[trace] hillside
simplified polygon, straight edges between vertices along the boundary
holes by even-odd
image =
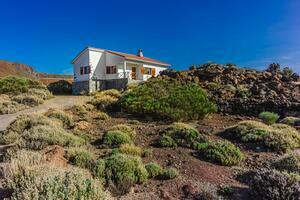
[[[10,76],[10,75],[26,77],[33,79],[37,79],[47,85],[50,83],[55,82],[59,80],[65,80],[69,82],[72,82],[73,78],[74,77],[70,75],[56,74],[51,74],[39,72],[35,71],[34,67],[24,64],[2,60],[0,60],[0,77]]]

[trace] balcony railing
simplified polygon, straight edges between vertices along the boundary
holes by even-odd
[[[130,72],[119,72],[118,75],[119,78],[130,78]]]

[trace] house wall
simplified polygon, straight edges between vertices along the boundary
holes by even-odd
[[[160,72],[167,69],[166,67],[162,67],[154,65],[147,64],[143,64],[144,69],[145,67],[149,68],[153,68],[157,69],[155,71],[155,76],[158,76]],[[145,75],[144,73],[143,78],[143,80],[147,80],[147,79],[152,77],[152,75]]]
[[[87,50],[83,52],[82,53],[78,59],[74,61],[73,68],[74,82],[88,81],[89,79],[89,74],[80,75],[80,67],[87,66],[89,65],[89,51]]]
[[[105,75],[106,71],[105,72],[106,60],[106,53],[103,51],[101,51],[89,50],[89,60],[91,67],[91,77],[94,77],[98,79],[105,79]]]
[[[104,70],[103,74],[105,74],[105,78],[106,80],[117,79],[119,78],[119,73],[122,72],[123,72],[124,66],[124,61],[125,59],[123,57],[119,56],[106,52],[106,65],[104,66]],[[106,74],[106,66],[117,66],[117,74]]]

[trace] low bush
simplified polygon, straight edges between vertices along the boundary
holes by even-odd
[[[200,138],[200,133],[194,128],[187,124],[181,123],[174,123],[167,129],[165,134],[173,138],[175,141],[179,146],[188,147],[193,147],[198,140],[203,140],[201,139]]]
[[[142,154],[142,150],[141,148],[134,145],[135,144],[130,144],[124,143],[126,144],[121,144],[119,148],[119,152],[123,154],[127,154],[137,156],[141,156]]]
[[[46,100],[52,98],[53,96],[50,92],[49,90],[44,89],[30,88],[27,93],[28,94],[39,98],[43,100]]]
[[[134,138],[136,134],[135,130],[133,129],[129,126],[125,124],[120,124],[116,125],[109,129],[111,131],[116,131],[114,130],[123,131],[121,132],[125,133],[132,138]]]
[[[167,135],[163,135],[158,141],[158,145],[161,147],[177,147],[177,145],[175,141],[174,142],[173,138]]]
[[[271,112],[261,112],[259,115],[259,117],[262,121],[263,119],[263,122],[269,125],[276,123],[279,118],[279,115],[275,113]]]
[[[300,118],[294,117],[286,117],[280,121],[282,122],[280,123],[286,124],[292,126],[300,126]]]
[[[162,167],[156,163],[149,163],[145,165],[145,167],[148,173],[148,177],[150,178],[154,178],[161,175],[163,171]]]
[[[161,175],[162,178],[166,180],[171,179],[173,179],[177,177],[178,175],[178,171],[174,168],[171,168],[164,170],[162,174]]]
[[[117,189],[122,190],[126,189],[127,190],[123,192],[128,192],[129,189],[136,183],[142,183],[147,180],[148,174],[140,158],[135,156],[123,154],[115,154],[105,159],[107,160],[106,161],[105,165],[106,165],[105,175],[106,173],[106,179],[109,183],[111,181]]]
[[[15,94],[26,93],[31,88],[43,89],[46,90],[46,87],[41,83],[37,81],[32,80],[24,77],[8,76],[6,77],[0,78],[0,93],[7,94]]]
[[[95,200],[106,199],[109,197],[103,192],[101,184],[99,181],[95,180],[85,171],[79,169],[73,168],[68,169],[62,168],[58,168],[47,165],[43,165],[41,166],[37,166],[24,170],[20,173],[15,175],[12,179],[8,180],[8,188],[13,191],[11,199],[21,199],[25,200],[38,199],[88,199]]]
[[[7,100],[3,100],[1,101],[0,99],[0,114],[10,114],[15,113],[21,110],[23,110],[29,107],[23,104],[20,104],[15,101],[13,101],[9,99]]]
[[[0,143],[5,144],[9,144],[15,142],[19,144],[24,145],[28,148],[33,149],[39,149],[43,148],[48,145],[74,146],[79,146],[85,143],[85,141],[79,137],[76,136],[68,132],[61,127],[61,124],[56,121],[51,120],[51,119],[43,115],[35,114],[37,115],[24,115],[20,116],[13,122],[8,126],[7,130],[2,133],[0,137]]]
[[[121,96],[121,92],[115,89],[108,89],[110,90],[106,90],[94,93],[93,96],[106,96],[104,95],[110,96],[116,98],[122,97]]]
[[[216,142],[209,142],[206,147],[204,144],[198,152],[202,155],[207,159],[225,166],[230,166],[239,164],[244,158],[244,156],[240,149],[233,144],[229,142],[225,141],[220,141]]]
[[[111,96],[105,95],[103,96],[95,97],[91,100],[91,104],[95,106],[98,110],[103,110],[112,109],[118,100],[117,98]]]
[[[286,174],[271,170],[261,169],[263,170],[256,171],[251,181],[250,186],[253,195],[259,199],[276,199],[280,200],[293,199],[299,199],[300,197],[300,183],[295,181],[290,177]]]
[[[67,149],[65,157],[74,165],[83,168],[92,169],[93,159],[94,155],[89,151],[85,149],[81,148],[70,148],[68,149]]]
[[[73,167],[65,168],[56,167],[48,163],[45,158],[41,153],[37,152],[22,150],[20,150],[13,154],[12,154],[8,162],[3,163],[2,174],[5,179],[6,188],[12,192],[10,199],[22,199],[26,200],[37,199],[91,199],[95,200],[108,198],[110,197],[103,192],[101,183],[91,177],[88,171]]]
[[[13,97],[12,100],[20,104],[22,104],[34,107],[35,106],[37,106],[43,103],[44,102],[43,99],[42,99],[37,96],[30,95],[26,94],[20,94],[18,95]]]
[[[152,149],[147,148],[143,150],[142,156],[145,157],[150,157],[151,156],[153,152]]]
[[[72,112],[76,115],[82,116],[86,114],[87,114],[88,111],[86,109],[83,105],[76,105],[71,108]]]
[[[129,135],[121,131],[116,130],[114,131],[109,131],[106,133],[105,134],[103,138],[103,143],[111,147],[113,146],[117,146],[126,143],[132,143],[131,139]]]
[[[260,122],[254,121],[242,121],[235,125],[226,129],[222,134],[228,138],[237,139],[243,142],[260,142],[264,144],[269,148],[275,151],[279,152],[283,152],[300,147],[300,136],[297,130],[287,125],[281,124],[274,124],[269,126]]]
[[[285,171],[289,173],[296,173],[300,174],[300,154],[298,153],[292,153],[278,160],[273,163],[273,168],[274,166],[277,170],[284,171]]]
[[[62,122],[64,127],[66,128],[70,128],[74,126],[74,122],[73,117],[69,114],[61,110],[50,110],[52,111],[48,112],[47,116],[50,118],[54,118],[60,120]]]
[[[51,83],[47,86],[48,90],[52,92],[54,94],[72,94],[72,84],[65,80],[61,80]]]
[[[99,159],[101,160],[97,160],[94,165],[92,171],[93,175],[99,179],[100,180],[105,181],[105,166],[106,168],[105,160],[103,159]]]
[[[97,112],[95,119],[102,120],[106,120],[110,118],[110,116],[104,112]]]
[[[204,90],[201,89],[199,85],[191,83],[182,84],[178,81],[170,79],[152,78],[127,92],[120,98],[119,103],[122,109],[126,112],[139,115],[162,119],[168,119],[174,121],[197,119],[203,119],[208,114],[216,111],[217,109],[215,104],[209,101]]]

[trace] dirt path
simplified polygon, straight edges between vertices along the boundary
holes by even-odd
[[[86,102],[90,98],[87,96],[55,96],[54,98],[46,101],[42,104],[36,107],[26,109],[16,113],[3,115],[0,115],[0,132],[5,130],[8,125],[18,116],[22,114],[33,114],[46,112],[49,108],[52,108],[65,109],[77,104],[82,104]]]

